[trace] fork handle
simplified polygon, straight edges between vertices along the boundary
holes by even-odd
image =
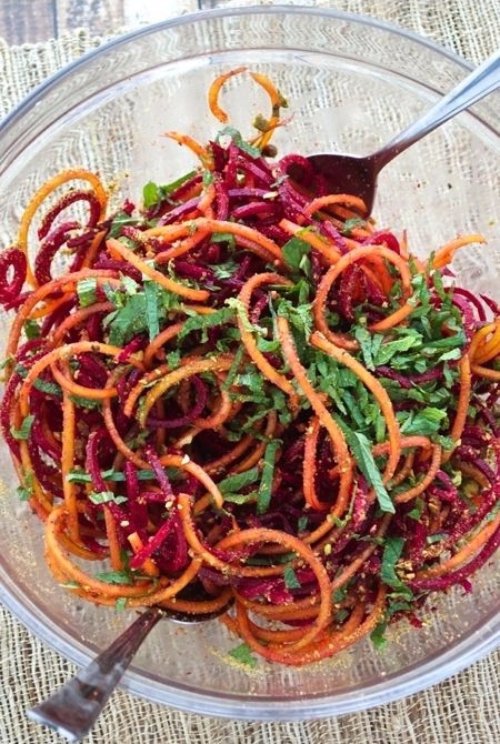
[[[439,101],[419,119],[398,135],[371,157],[378,170],[382,168],[396,156],[439,126],[463,110],[477,102],[500,86],[500,50],[497,50],[476,69]]]
[[[89,732],[130,663],[138,648],[162,615],[162,610],[158,607],[151,607],[140,615],[111,645],[100,654],[86,667],[82,669],[49,698],[37,706],[26,711],[27,716],[38,723],[47,725],[71,742],[78,742]]]

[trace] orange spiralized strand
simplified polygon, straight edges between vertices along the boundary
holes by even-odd
[[[149,576],[159,576],[159,570],[154,562],[151,558],[146,558],[140,567],[143,572]],[[135,532],[128,535],[128,540],[134,552],[137,553],[143,547],[143,543],[140,537],[137,532]]]
[[[103,389],[86,387],[74,382],[69,375],[64,374],[58,367],[56,363],[52,363],[50,366],[52,374],[57,383],[67,392],[73,395],[87,398],[93,400],[101,400],[108,398],[116,397],[118,393],[116,388]]]
[[[114,357],[118,356],[122,352],[122,348],[99,342],[82,341],[64,345],[49,352],[35,363],[30,369],[20,388],[19,395],[20,410],[23,416],[29,415],[29,395],[32,385],[44,369],[57,360],[66,360],[78,354],[86,352],[92,352]],[[140,368],[143,365],[131,355],[129,363]]]
[[[69,293],[68,293],[56,299],[48,301],[41,307],[33,311],[30,316],[30,319],[36,320],[45,317],[53,312],[66,303],[67,303],[71,296]]]
[[[173,599],[161,601],[161,606],[168,609],[185,613],[200,615],[213,613],[221,610],[230,604],[233,596],[233,591],[229,588],[225,588],[218,596],[208,600],[194,601],[186,600],[175,597]]]
[[[123,570],[124,566],[121,551],[121,547],[119,541],[117,527],[113,516],[108,505],[104,504],[103,508],[104,514],[104,518],[108,543],[111,566],[113,570],[119,571]]]
[[[478,364],[474,364],[471,368],[472,373],[479,376],[495,381],[500,381],[500,370],[495,370]]]
[[[217,548],[221,550],[232,548],[238,546],[251,544],[257,542],[266,542],[277,543],[296,553],[313,571],[318,582],[320,597],[319,609],[317,617],[313,625],[305,631],[301,638],[293,643],[294,648],[299,649],[307,645],[327,626],[331,619],[332,606],[331,599],[331,583],[326,569],[310,548],[299,539],[293,536],[278,530],[263,528],[251,528],[226,536],[217,544]]]
[[[219,357],[200,359],[191,361],[184,366],[172,371],[167,374],[149,390],[145,397],[143,405],[137,417],[140,424],[144,429],[149,412],[156,400],[172,387],[176,385],[183,380],[202,372],[220,372],[229,369],[233,361],[233,357],[228,355],[223,355]]]
[[[166,343],[177,336],[184,326],[184,322],[180,322],[171,325],[166,328],[155,337],[148,345],[144,351],[144,355],[143,359],[145,367],[149,368],[153,362],[155,356],[161,347]]]
[[[435,577],[448,573],[453,569],[463,564],[470,558],[479,551],[479,550],[490,538],[500,525],[500,514],[498,516],[481,528],[474,537],[472,537],[466,545],[460,549],[450,558],[442,563],[417,572],[416,579]]]
[[[81,279],[90,278],[96,278],[97,281],[105,279],[110,282],[114,281],[118,283],[118,274],[116,271],[83,269],[47,283],[36,290],[28,297],[20,308],[11,326],[6,351],[6,356],[14,355],[17,348],[24,324],[28,318],[32,317],[32,311],[38,303],[54,292],[66,287],[74,287]]]
[[[196,232],[183,240],[176,246],[160,252],[156,254],[155,259],[156,264],[160,265],[189,252],[205,240],[210,235],[210,231],[203,229],[198,229]]]
[[[309,217],[326,206],[339,205],[345,205],[353,207],[360,213],[366,213],[366,204],[362,198],[349,194],[331,194],[325,196],[319,197],[312,200],[305,208],[304,213]]]
[[[181,238],[191,234],[196,230],[203,230],[210,234],[216,232],[230,233],[237,238],[240,237],[246,238],[266,250],[272,257],[278,261],[280,265],[283,263],[281,248],[272,240],[264,235],[256,229],[236,222],[200,217],[178,225],[159,226],[151,228],[143,232],[143,237],[147,239],[152,238],[160,238],[168,242]]]
[[[433,481],[441,465],[442,448],[437,444],[433,446],[433,452],[431,462],[428,471],[419,483],[413,487],[396,495],[393,500],[397,503],[405,503],[415,498],[424,492]]]
[[[469,356],[466,352],[459,362],[459,369],[460,379],[459,377],[460,388],[455,415],[450,434],[451,438],[458,444],[463,432],[467,417],[471,394],[471,368]],[[443,458],[443,462],[447,462],[453,452],[449,451],[444,454]]]
[[[287,319],[283,317],[278,317],[277,322],[279,335],[282,347],[282,352],[293,373],[298,384],[309,401],[321,424],[327,429],[340,469],[340,481],[337,501],[332,511],[333,515],[339,517],[346,511],[349,500],[353,475],[353,463],[342,431],[329,412],[309,380],[306,371],[300,362],[290,331]]]
[[[357,261],[375,256],[381,257],[395,265],[400,273],[404,295],[409,296],[411,289],[411,276],[408,264],[395,252],[383,246],[368,245],[356,248],[341,257],[328,271],[323,277],[318,288],[313,304],[313,314],[317,330],[321,332],[329,341],[345,349],[356,350],[360,347],[357,341],[346,337],[342,334],[331,332],[325,318],[325,308],[329,292],[334,282],[345,269]],[[384,330],[391,327],[400,322],[403,310],[407,315],[415,309],[412,305],[407,304],[383,320],[373,324],[370,328],[374,330]]]
[[[303,470],[303,491],[306,502],[313,510],[322,511],[329,508],[329,504],[320,501],[317,495],[315,486],[316,470],[316,452],[320,428],[320,423],[319,418],[315,416],[307,429],[305,439],[304,461]]]
[[[278,274],[272,273],[256,274],[245,282],[238,296],[242,306],[242,311],[238,313],[238,326],[241,337],[241,341],[245,348],[248,355],[256,365],[264,377],[289,396],[294,407],[297,403],[297,394],[291,382],[271,365],[259,350],[253,334],[248,327],[250,323],[249,314],[249,308],[252,295],[255,290],[265,284],[274,284],[286,286],[291,286],[291,282]]]
[[[383,479],[386,484],[393,476],[398,464],[401,453],[401,439],[399,427],[391,400],[382,384],[359,362],[344,349],[339,348],[329,341],[320,333],[316,331],[312,335],[310,340],[312,345],[321,350],[337,361],[350,369],[372,393],[376,399],[386,422],[390,444],[390,452]]]
[[[486,241],[485,237],[481,234],[469,234],[471,235],[461,236],[447,243],[434,254],[433,258],[429,259],[428,263],[430,268],[441,269],[452,261],[455,253],[459,249],[474,243],[484,244]]]
[[[208,93],[208,100],[209,108],[214,117],[224,124],[229,121],[229,117],[225,110],[222,109],[219,104],[219,97],[222,88],[230,78],[246,71],[247,67],[241,66],[220,75],[211,83]]]
[[[192,137],[186,134],[173,131],[164,132],[164,136],[165,136],[176,141],[179,145],[184,146],[191,150],[200,160],[203,167],[208,170],[213,170],[214,165],[212,156],[208,149]]]
[[[276,411],[271,411],[268,416],[266,427],[264,433],[264,441],[259,442],[255,449],[244,458],[233,470],[236,473],[243,472],[248,469],[259,463],[264,453],[267,441],[276,434],[278,417]]]
[[[64,337],[67,332],[86,320],[92,315],[100,313],[110,312],[114,310],[114,305],[110,302],[99,302],[84,308],[81,308],[67,317],[65,319],[56,329],[52,338],[52,345],[56,346],[63,341]]]
[[[32,197],[21,219],[16,245],[25,253],[27,260],[27,280],[35,289],[39,286],[31,268],[28,255],[28,234],[31,223],[35,214],[48,195],[61,185],[72,180],[83,180],[89,182],[93,189],[93,194],[97,199],[101,206],[101,210],[99,220],[104,218],[108,199],[107,194],[100,180],[95,174],[83,169],[76,169],[62,172],[45,182]]]
[[[360,609],[356,612],[353,624],[349,624],[347,632],[345,632],[346,623],[343,630],[328,633],[325,638],[319,639],[299,652],[290,653],[291,645],[287,645],[281,649],[260,643],[252,632],[248,618],[241,604],[237,604],[238,631],[243,639],[252,650],[270,661],[296,666],[313,663],[329,657],[337,653],[341,650],[355,643],[372,631],[382,618],[384,612],[386,592],[385,588],[381,584],[373,608],[364,621],[358,624]]]
[[[329,263],[333,264],[337,263],[342,254],[337,250],[332,242],[312,231],[304,229],[303,225],[299,225],[287,219],[282,219],[279,224],[280,227],[291,235],[295,235],[319,252]]]
[[[139,270],[149,278],[171,292],[194,302],[198,301],[203,302],[209,298],[210,294],[207,290],[203,290],[193,289],[171,279],[167,277],[155,269],[150,267],[145,261],[140,258],[131,250],[126,247],[123,243],[116,239],[111,238],[106,241],[106,244],[111,253],[115,253]]]

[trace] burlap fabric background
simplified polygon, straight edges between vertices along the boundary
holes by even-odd
[[[500,715],[498,703],[500,656],[499,651],[464,672],[424,692],[370,711],[315,722],[288,724],[264,724],[224,721],[181,713],[136,699],[121,691],[116,693],[92,735],[88,737],[88,744],[156,744],[189,742],[193,744],[232,744],[239,741],[248,744],[338,744],[345,742],[389,744],[495,744],[500,741]],[[424,35],[474,62],[479,62],[500,44],[500,1],[493,0],[302,0],[302,5],[326,6],[375,16]],[[49,744],[61,741],[58,737],[39,728],[25,720],[24,710],[51,691],[74,672],[73,666],[45,647],[29,633],[4,609],[0,606],[0,744]],[[101,42],[83,30],[43,44],[9,48],[0,38],[0,116],[4,116],[27,92],[46,77]],[[167,0],[164,15],[175,15],[197,8],[196,0]],[[227,6],[258,4],[231,0]]]

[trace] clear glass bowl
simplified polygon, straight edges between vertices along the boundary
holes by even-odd
[[[192,165],[191,155],[160,135],[174,128],[205,140],[218,130],[206,107],[206,90],[216,74],[242,64],[270,75],[289,98],[293,118],[276,138],[281,153],[338,150],[368,153],[410,122],[469,71],[465,62],[416,37],[374,21],[331,11],[276,6],[199,14],[140,30],[92,52],[36,90],[0,127],[0,239],[4,245],[14,233],[27,197],[47,178],[62,169],[79,165],[99,171],[107,182],[113,181],[120,197],[137,198],[145,181],[167,182]],[[379,653],[366,641],[328,661],[300,670],[262,663],[251,673],[228,662],[225,653],[236,643],[216,621],[188,629],[161,622],[137,656],[123,683],[129,691],[154,701],[210,715],[267,720],[302,719],[349,712],[389,701],[429,686],[480,658],[498,644],[500,637],[500,597],[494,565],[489,564],[475,580],[472,596],[458,590],[436,600],[421,631],[403,623],[389,631],[390,645]],[[463,114],[405,153],[382,174],[375,212],[381,224],[407,230],[413,250],[424,255],[459,232],[484,230],[489,240],[488,248],[462,252],[455,261],[460,280],[473,289],[489,291],[500,300],[500,229],[497,221],[500,165],[500,97],[497,92],[470,113]],[[83,665],[129,623],[133,615],[81,603],[52,581],[44,564],[40,525],[15,495],[15,477],[5,445],[0,450],[2,485],[0,504],[0,575],[2,600],[32,631],[73,661]],[[267,100],[241,76],[232,80],[226,98],[235,126],[247,133],[254,114],[264,108]],[[8,319],[0,320],[0,335],[5,336]]]

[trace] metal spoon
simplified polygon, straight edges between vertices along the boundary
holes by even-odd
[[[477,102],[500,86],[500,51],[497,51],[438,102],[423,116],[394,138],[386,145],[371,155],[363,157],[339,153],[314,154],[307,158],[315,170],[323,175],[327,180],[328,188],[331,193],[347,193],[361,197],[366,205],[366,217],[371,213],[375,196],[378,174],[385,165],[410,146],[463,110]],[[292,178],[304,182],[306,177],[299,167],[293,165],[289,172]]]
[[[195,615],[163,609],[157,606],[150,607],[137,618],[108,648],[103,651],[86,667],[82,669],[45,701],[26,711],[26,715],[37,723],[47,725],[71,742],[78,742],[88,734],[129,665],[136,652],[151,630],[161,618],[185,625],[201,623],[212,619],[226,612],[228,605],[217,611],[202,615]]]

